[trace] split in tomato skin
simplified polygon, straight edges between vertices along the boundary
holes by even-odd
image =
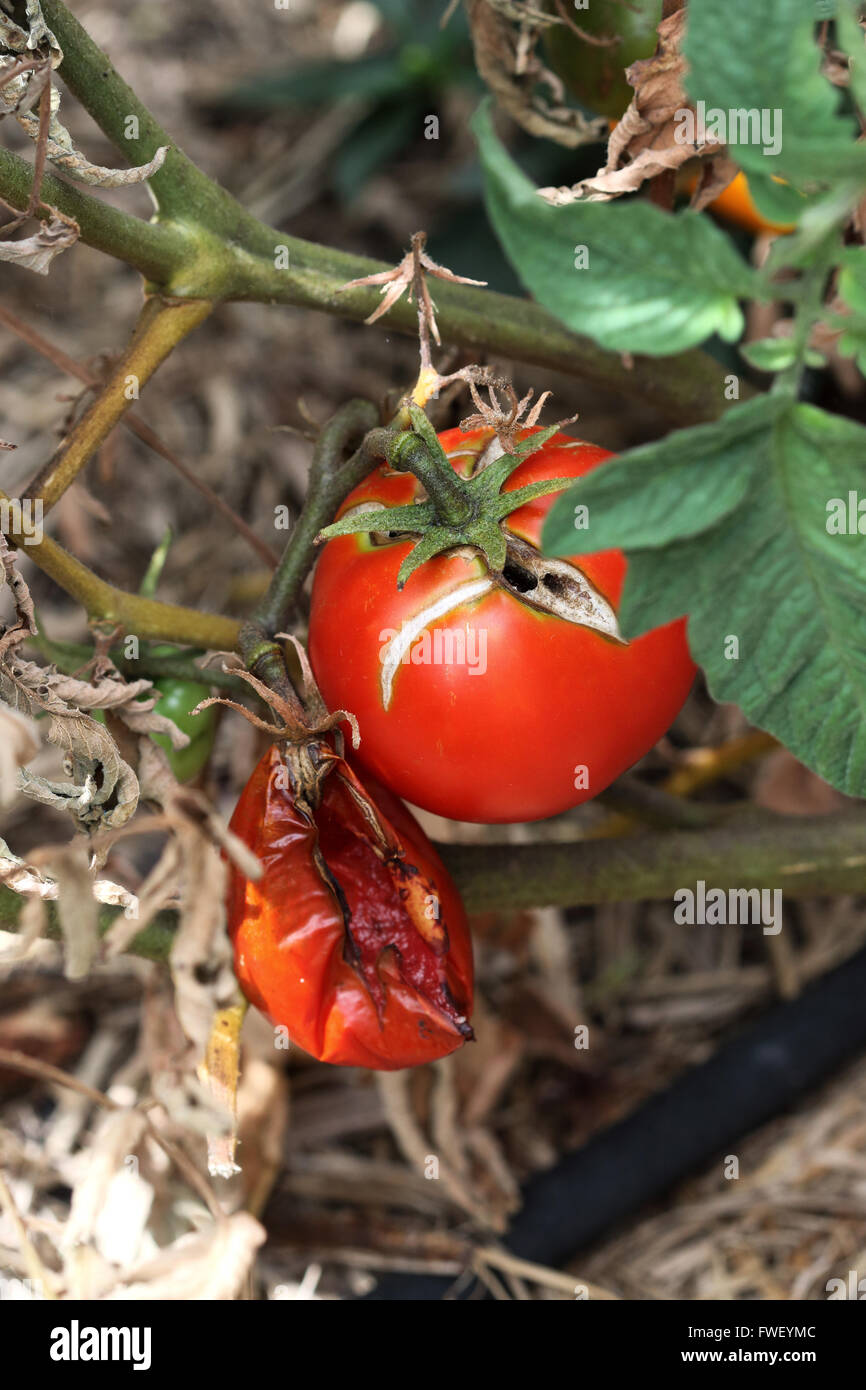
[[[325,781],[313,825],[284,784],[284,764],[276,745],[261,760],[241,796],[229,825],[263,863],[264,875],[255,883],[231,867],[227,920],[235,951],[235,969],[245,996],[275,1023],[287,1026],[291,1040],[321,1061],[391,1071],[444,1057],[469,1039],[473,984],[471,940],[462,902],[433,846],[407,809],[384,788],[358,779],[340,760]],[[396,853],[380,859],[351,786],[367,791]],[[315,860],[316,835],[326,871],[320,873]]]
[[[364,534],[328,540],[317,563],[312,596],[309,656],[327,705],[353,711],[362,734],[357,760],[391,790],[424,809],[459,820],[491,823],[529,821],[552,816],[595,796],[648,751],[670,726],[689,692],[696,669],[688,653],[684,618],[651,631],[625,645],[589,628],[537,611],[500,587],[484,589],[485,565],[475,552],[453,551],[426,562],[397,590],[397,571],[413,542],[407,538],[379,545]],[[521,464],[504,485],[507,492],[548,477],[580,477],[613,456],[607,451],[559,433]],[[381,466],[349,496],[340,514],[369,501],[396,507],[419,496],[416,478]],[[616,550],[571,559],[612,608],[618,607],[626,571],[625,557]],[[435,602],[458,600],[461,591],[467,598],[427,624],[428,652],[420,641],[399,660],[388,691],[382,658],[391,634],[416,625]],[[456,471],[468,471],[492,438],[491,430],[449,430],[439,437]],[[547,495],[524,506],[506,518],[506,530],[538,547],[543,520],[554,499]],[[463,652],[464,660],[437,660],[436,632],[440,633],[439,655]]]

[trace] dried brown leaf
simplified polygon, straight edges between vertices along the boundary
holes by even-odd
[[[697,156],[704,158],[723,154],[723,146],[708,137],[695,146],[676,140],[675,116],[690,107],[683,83],[687,64],[680,48],[685,29],[685,11],[681,9],[662,21],[658,27],[659,41],[654,56],[633,63],[625,73],[636,94],[609,138],[606,165],[593,176],[569,188],[542,188],[538,193],[549,203],[560,206],[576,201],[606,201],[638,189],[646,181],[666,172],[678,169]],[[737,171],[732,162],[723,158],[705,185],[703,179],[699,185],[701,208],[724,188]]]
[[[82,839],[77,839],[61,852],[53,854],[51,866],[58,890],[57,912],[63,938],[66,976],[72,980],[84,979],[90,972],[99,947],[99,911],[93,891],[86,842]]]
[[[131,1109],[114,1111],[104,1114],[100,1118],[88,1148],[88,1162],[73,1190],[70,1212],[63,1234],[61,1248],[64,1252],[73,1250],[78,1244],[92,1241],[111,1186],[127,1156],[134,1153],[141,1139],[146,1123],[144,1115]]]
[[[34,608],[27,584],[16,567],[13,552],[4,535],[0,532],[0,562],[2,562],[4,578],[11,591],[16,613],[16,622],[7,628],[0,638],[0,661],[8,651],[25,640],[28,635],[35,635],[37,631]]]
[[[0,705],[0,807],[6,807],[14,800],[18,789],[18,768],[29,762],[39,751],[40,743],[36,726],[26,715]]]
[[[527,24],[529,17],[522,6],[519,25],[508,22],[517,16],[503,12],[501,4],[485,0],[466,0],[477,70],[481,77],[503,107],[521,126],[532,134],[551,139],[571,148],[600,140],[607,128],[604,119],[589,119],[581,112],[565,104],[561,82],[540,60],[534,50],[535,37],[541,25],[537,23]]]
[[[54,215],[48,221],[41,223],[36,231],[27,237],[14,241],[0,239],[0,260],[15,264],[41,275],[47,275],[54,258],[78,240],[79,228],[73,220]]]

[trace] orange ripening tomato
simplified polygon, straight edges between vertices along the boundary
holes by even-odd
[[[726,221],[742,228],[753,235],[787,235],[796,230],[796,225],[770,222],[762,216],[753,200],[746,175],[741,169],[718,196],[709,203],[706,209]],[[698,181],[698,174],[691,174],[685,181],[685,189],[689,194],[693,193]]]
[[[384,788],[360,780],[345,761],[326,749],[331,768],[322,783],[320,802],[314,811],[295,798],[287,782],[285,762],[276,744],[259,762],[239,800],[229,825],[265,866],[262,877],[255,883],[231,866],[227,919],[235,951],[235,970],[245,995],[274,1023],[287,1027],[291,1040],[320,1061],[388,1070],[418,1065],[448,1055],[469,1038],[473,988],[471,940],[461,898],[429,840],[407,809]]]
[[[709,210],[726,220],[740,226],[754,235],[787,235],[796,230],[796,225],[775,223],[766,220],[758,210],[752,198],[747,178],[740,170],[735,177],[709,205]]]

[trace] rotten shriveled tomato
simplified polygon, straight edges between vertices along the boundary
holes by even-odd
[[[235,969],[244,993],[273,1023],[287,1026],[291,1040],[321,1061],[386,1070],[417,1065],[447,1055],[471,1037],[472,957],[468,925],[459,895],[429,840],[411,814],[384,788],[364,784],[345,762],[324,745],[317,745],[317,790],[314,808],[292,789],[292,770],[276,744],[260,761],[238,802],[230,826],[260,860],[265,872],[255,883],[232,867],[227,920],[235,949]]]
[[[397,575],[414,539],[390,533],[341,535],[328,541],[318,561],[312,597],[309,656],[327,704],[354,712],[361,732],[360,762],[395,792],[427,810],[465,821],[508,822],[546,818],[595,796],[648,751],[670,725],[688,694],[695,670],[688,651],[684,619],[650,631],[625,646],[619,637],[615,616],[627,565],[619,550],[564,561],[547,559],[537,551],[543,519],[554,499],[544,495],[518,508],[501,523],[508,538],[508,558],[501,576],[491,572],[478,550],[455,548],[422,563],[398,590]],[[579,477],[612,456],[594,445],[557,434],[510,473],[502,494],[548,479]],[[416,476],[381,466],[350,495],[340,513],[417,503],[422,493]],[[497,446],[491,429],[464,434],[452,429],[438,437],[456,473],[470,477]]]

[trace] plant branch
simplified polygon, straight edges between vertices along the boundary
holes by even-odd
[[[594,340],[571,333],[551,313],[529,300],[458,284],[442,283],[436,290],[437,319],[443,340],[476,353],[490,351],[519,361],[578,377],[596,387],[646,404],[676,424],[694,424],[718,418],[729,405],[724,396],[726,372],[711,356],[697,349],[662,358],[634,356],[631,366],[626,366],[621,355],[604,350]],[[233,264],[227,268],[224,289],[227,298],[287,304],[317,309],[351,320],[364,321],[378,305],[376,289],[358,288],[342,292],[345,282],[389,269],[383,263],[305,241],[255,223],[255,236],[244,245],[251,255],[234,252]],[[400,299],[379,322],[379,327],[415,336],[418,328],[414,306]],[[289,265],[284,269],[275,269],[275,251],[280,245],[286,249]],[[742,398],[753,393],[746,383],[740,382]],[[184,293],[198,292],[192,279]]]
[[[41,500],[45,513],[56,503],[128,410],[132,400],[174,348],[211,313],[213,302],[206,300],[169,301],[155,295],[145,302],[129,343],[91,405],[72,429],[54,458],[50,460],[28,487],[25,498]],[[130,378],[134,378],[135,394],[130,395]]]
[[[450,844],[437,846],[471,911],[542,906],[573,906],[612,902],[672,899],[674,892],[702,880],[710,887],[773,887],[793,898],[829,893],[862,892],[866,878],[866,816],[861,810],[808,819],[746,812],[727,824],[701,829],[650,833],[619,839],[476,846]]]
[[[250,618],[241,627],[236,648],[248,671],[295,709],[296,717],[304,723],[303,703],[288,671],[283,647],[273,638],[286,627],[314,557],[316,539],[324,523],[330,519],[348,493],[373,468],[376,456],[371,443],[383,432],[374,428],[378,413],[370,403],[358,398],[345,403],[323,427],[315,444],[306,499],[298,521],[289,538],[279,564],[266,591]],[[361,440],[358,449],[344,462],[345,450],[356,440]]]
[[[621,840],[489,845],[437,845],[470,912],[540,907],[672,899],[677,890],[703,880],[708,888],[778,887],[788,899],[863,891],[866,871],[866,815],[859,809],[811,819],[754,813],[739,815],[736,822],[706,829],[648,833]],[[166,910],[134,941],[131,950],[152,960],[166,960],[173,937],[174,914]],[[0,928],[15,931],[23,897],[0,885]],[[100,910],[101,929],[106,931],[119,910],[107,907]],[[58,935],[54,904],[49,902],[50,936]]]
[[[45,0],[44,15],[65,53],[58,73],[120,151],[138,163],[150,159],[161,144],[172,145],[163,166],[149,182],[161,209],[155,226],[124,216],[46,176],[42,196],[78,220],[84,240],[132,263],[171,296],[251,300],[316,308],[354,320],[366,319],[380,304],[375,286],[341,291],[346,282],[393,270],[389,266],[288,236],[257,221],[233,197],[202,173],[172,142],[60,0]],[[699,350],[661,359],[636,357],[628,368],[619,354],[603,351],[593,340],[572,334],[548,312],[533,302],[445,281],[437,286],[437,315],[444,339],[473,351],[489,350],[518,360],[581,377],[594,386],[645,402],[674,423],[691,424],[716,418],[726,409],[724,368]],[[22,160],[16,173],[13,156],[0,156],[0,195],[25,208],[32,184],[32,171]],[[381,320],[384,329],[417,332],[416,307],[401,299]],[[137,116],[140,134],[134,139],[126,137],[127,117]],[[279,247],[285,251],[286,269],[276,255]]]
[[[126,592],[101,579],[49,537],[34,541],[13,526],[15,507],[8,507],[10,522],[6,537],[68,594],[82,605],[91,618],[113,622],[142,639],[160,639],[207,648],[232,649],[236,643],[240,624],[237,620],[166,603]],[[10,502],[5,493],[0,492],[0,502]]]
[[[307,495],[298,520],[293,529],[267,591],[255,610],[251,621],[259,626],[267,637],[272,637],[285,626],[298,600],[305,579],[314,559],[317,535],[332,518],[347,495],[375,467],[375,456],[362,438],[378,424],[377,410],[370,402],[354,398],[340,407],[322,429],[316,441],[311,462]],[[348,460],[342,460],[347,448],[357,440],[360,445]]]
[[[111,647],[108,652],[109,659],[120,672],[131,679],[142,677],[153,679],[168,678],[183,681],[191,681],[229,691],[236,695],[257,698],[255,691],[239,679],[213,665],[203,668],[191,657],[182,653],[158,655],[149,647],[144,647],[139,658],[133,660],[124,656],[122,647]],[[74,675],[92,661],[96,648],[85,644],[53,640],[39,632],[26,638],[50,663],[66,674]]]
[[[168,448],[154,430],[131,410],[121,417],[120,423],[151,449],[172,465],[243,537],[259,557],[272,569],[277,565],[277,555],[229,505],[172,450]],[[99,384],[99,378],[47,339],[37,330],[0,304],[0,322],[37,352],[62,370],[87,385],[94,386]]]
[[[61,0],[42,0],[43,16],[63,50],[64,58],[57,71],[62,80],[129,164],[147,163],[161,146],[170,146],[164,164],[147,182],[158,204],[160,220],[169,218],[212,226],[214,230],[228,233],[232,212],[246,219],[249,215],[191,162],[115,69],[108,58]],[[134,117],[138,133],[127,133],[135,128],[129,117]]]

